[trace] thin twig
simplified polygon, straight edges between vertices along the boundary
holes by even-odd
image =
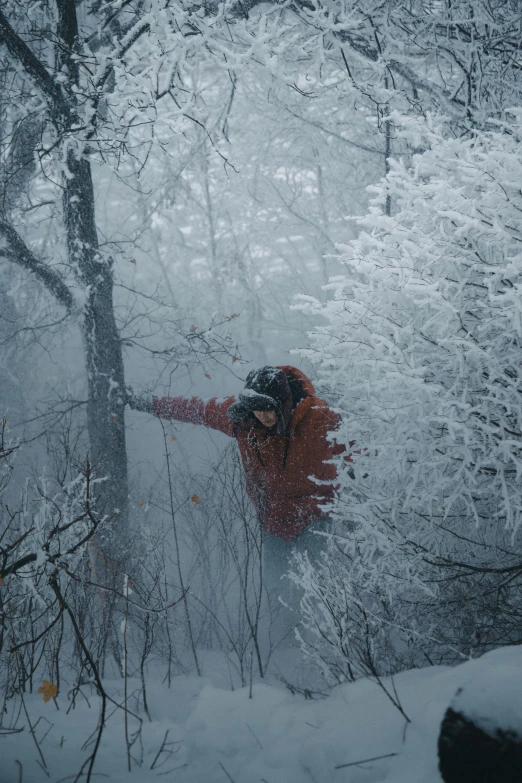
[[[246,725],[248,729],[251,733],[256,741],[260,748],[261,749],[263,749],[263,747],[260,742],[256,735],[247,722]]]
[[[370,762],[382,759],[393,757],[399,755],[396,751],[395,753],[386,754],[379,756],[361,760],[354,762],[349,763],[335,766],[334,769],[340,769],[355,766],[361,764]]]
[[[58,600],[60,605],[70,618],[77,641],[90,667],[101,702],[100,715],[97,730],[97,734],[94,748],[92,753],[83,765],[75,779],[75,783],[83,774],[84,767],[88,764],[88,768],[86,778],[86,783],[90,783],[92,777],[94,765],[101,741],[102,734],[105,727],[107,700],[107,695],[102,683],[99,671],[93,658],[84,640],[74,613],[62,594],[58,582],[54,576],[49,583]]]
[[[167,729],[162,743],[155,758],[154,759],[150,768],[152,770],[153,770],[158,759],[162,752],[166,742],[170,729]]]
[[[221,762],[219,762],[220,767],[221,767],[231,782],[231,783],[235,783],[235,782],[231,776]]]
[[[35,744],[41,759],[44,768],[47,772],[47,767],[46,762],[39,744],[37,740],[35,735],[34,728],[31,723],[28,712],[26,707],[24,698],[22,692],[20,695],[21,701],[27,721],[29,726],[30,732]]]
[[[126,603],[123,634],[123,646],[124,686],[124,704],[125,708],[124,717],[124,724],[125,738],[127,753],[127,757],[128,771],[131,772],[131,746],[129,738],[128,715],[127,707],[128,693],[128,661],[127,638],[127,631],[129,607],[128,602],[128,576],[125,574],[124,581],[124,592],[126,595]]]
[[[194,640],[188,602],[181,568],[180,551],[178,538],[173,495],[171,470],[170,463],[170,457],[167,442],[167,436],[165,427],[161,421],[160,422],[162,427],[164,440],[167,472],[169,487],[169,497],[174,537],[179,581],[184,598],[184,602],[187,625],[191,647],[195,663],[198,676],[201,676],[201,670]]]

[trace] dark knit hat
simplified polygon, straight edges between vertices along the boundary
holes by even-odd
[[[266,366],[258,370],[253,371],[247,376],[245,388],[239,395],[239,400],[230,406],[227,412],[228,417],[235,422],[240,422],[252,415],[253,411],[275,411],[277,416],[277,434],[285,434],[291,417],[293,405],[291,389],[285,372],[275,367]]]

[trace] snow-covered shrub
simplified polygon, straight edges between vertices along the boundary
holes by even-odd
[[[406,161],[392,160],[388,176],[377,186],[369,215],[355,219],[362,229],[358,238],[340,249],[347,273],[329,282],[330,299],[325,305],[307,296],[299,307],[327,322],[310,333],[311,348],[303,352],[315,363],[323,393],[332,399],[343,419],[336,439],[344,444],[355,439],[361,452],[355,459],[353,480],[348,465],[339,459],[341,489],[333,513],[341,532],[330,555],[342,564],[346,616],[353,635],[362,630],[355,617],[361,607],[380,620],[381,630],[390,629],[401,664],[431,660],[521,640],[520,555],[522,508],[522,156],[522,110],[512,110],[511,121],[467,138],[449,138],[443,120],[394,119],[412,148],[424,150]],[[394,213],[386,217],[383,207],[390,194]],[[309,604],[314,602],[314,585],[308,580]],[[320,578],[328,584],[327,570]]]

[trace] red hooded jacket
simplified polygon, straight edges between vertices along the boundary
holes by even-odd
[[[153,412],[157,417],[203,425],[220,431],[230,436],[236,437],[246,476],[247,491],[257,510],[262,525],[265,530],[286,540],[296,537],[313,521],[327,516],[319,505],[334,498],[333,484],[318,484],[310,477],[327,482],[335,481],[337,474],[335,466],[327,461],[346,450],[341,444],[332,444],[327,438],[327,433],[336,428],[340,418],[328,408],[327,403],[316,396],[312,383],[301,371],[293,367],[285,366],[278,368],[300,380],[307,395],[293,410],[287,433],[283,435],[272,434],[251,417],[237,425],[227,417],[228,407],[235,402],[235,396],[219,401],[215,398],[206,402],[197,397],[153,398]],[[352,461],[350,455],[346,455],[347,461]]]

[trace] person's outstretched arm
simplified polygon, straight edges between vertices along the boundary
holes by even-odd
[[[221,400],[214,398],[207,401],[197,397],[142,397],[138,397],[129,390],[127,396],[127,402],[131,408],[153,414],[159,418],[197,424],[218,430],[230,436],[233,436],[233,422],[227,417],[227,410],[236,398],[232,396]]]
[[[235,396],[224,399],[213,398],[207,401],[197,397],[186,398],[182,397],[166,397],[158,398],[153,396],[153,414],[160,418],[198,424],[218,430],[230,436],[233,434],[233,422],[228,418],[227,413],[229,407],[235,400]]]

